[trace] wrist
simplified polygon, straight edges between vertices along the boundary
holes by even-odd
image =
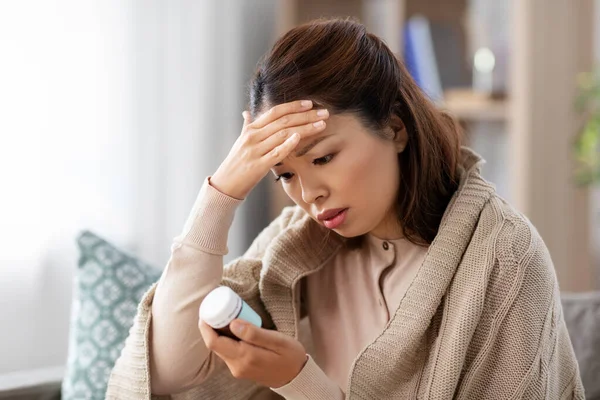
[[[236,199],[241,200],[245,199],[247,193],[242,193],[238,190],[237,192],[234,188],[227,184],[227,180],[223,180],[220,173],[218,169],[209,179],[209,183],[213,188],[217,190],[221,193],[225,195]]]
[[[325,374],[321,368],[315,362],[310,356],[302,370],[294,379],[284,386],[278,387],[271,387],[271,390],[286,399],[343,399],[344,395],[339,386]]]
[[[302,372],[310,358],[308,354],[305,354],[301,360],[296,364],[300,367],[296,367],[294,375],[292,376],[284,382],[276,386],[272,386],[272,388],[278,388],[283,387],[288,385],[296,379]]]

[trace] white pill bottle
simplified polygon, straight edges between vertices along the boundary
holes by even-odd
[[[238,338],[233,334],[229,328],[229,324],[235,319],[242,319],[261,328],[262,321],[260,316],[236,293],[230,288],[226,286],[219,286],[208,294],[202,302],[199,309],[199,317],[220,334],[230,337],[237,340]]]

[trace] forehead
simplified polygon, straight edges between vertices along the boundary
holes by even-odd
[[[316,138],[329,135],[339,135],[350,136],[357,133],[367,132],[367,128],[362,124],[360,119],[354,114],[345,113],[343,114],[336,114],[332,115],[327,119],[325,120],[326,126],[324,130],[315,135],[304,138],[300,141],[299,146],[303,145],[310,142]]]
[[[275,165],[275,167],[287,164],[293,164],[295,159],[301,158],[306,154],[310,155],[313,148],[319,148],[319,143],[337,143],[349,141],[355,143],[360,146],[363,146],[360,142],[370,136],[367,130],[356,116],[349,114],[340,114],[331,116],[326,120],[327,124],[326,128],[322,131],[304,138],[300,141],[293,152],[282,162]]]
[[[339,115],[333,115],[325,120],[326,126],[324,130],[316,134],[312,134],[306,137],[303,137],[298,144],[296,149],[300,150],[310,144],[316,142],[320,142],[326,138],[328,138],[327,143],[331,137],[342,137],[349,138],[358,132],[364,130],[362,126],[354,116],[337,114]]]

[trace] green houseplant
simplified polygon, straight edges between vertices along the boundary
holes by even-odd
[[[591,185],[600,182],[600,70],[580,74],[577,79],[578,95],[576,99],[576,106],[577,110],[585,115],[584,124],[575,141],[574,150],[577,165],[575,173],[575,177],[578,184],[583,185]]]

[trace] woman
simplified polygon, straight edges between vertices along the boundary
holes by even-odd
[[[315,21],[284,34],[260,64],[251,85],[250,112],[245,112],[242,133],[217,171],[205,181],[181,235],[173,241],[171,257],[161,279],[144,297],[124,350],[111,375],[107,397],[123,399],[150,398],[150,393],[188,399],[392,399],[425,398],[493,399],[504,398],[547,399],[584,398],[577,365],[563,318],[556,278],[549,253],[534,227],[495,193],[494,188],[480,176],[481,158],[461,145],[458,127],[426,98],[386,45],[357,22],[336,19]],[[270,169],[296,206],[288,208],[260,234],[243,256],[222,268],[229,228],[236,208]],[[197,318],[198,307],[205,295],[220,284],[232,287],[260,314],[264,322],[262,329],[237,321],[230,325],[241,341],[221,336]],[[304,326],[308,334],[301,341]]]

